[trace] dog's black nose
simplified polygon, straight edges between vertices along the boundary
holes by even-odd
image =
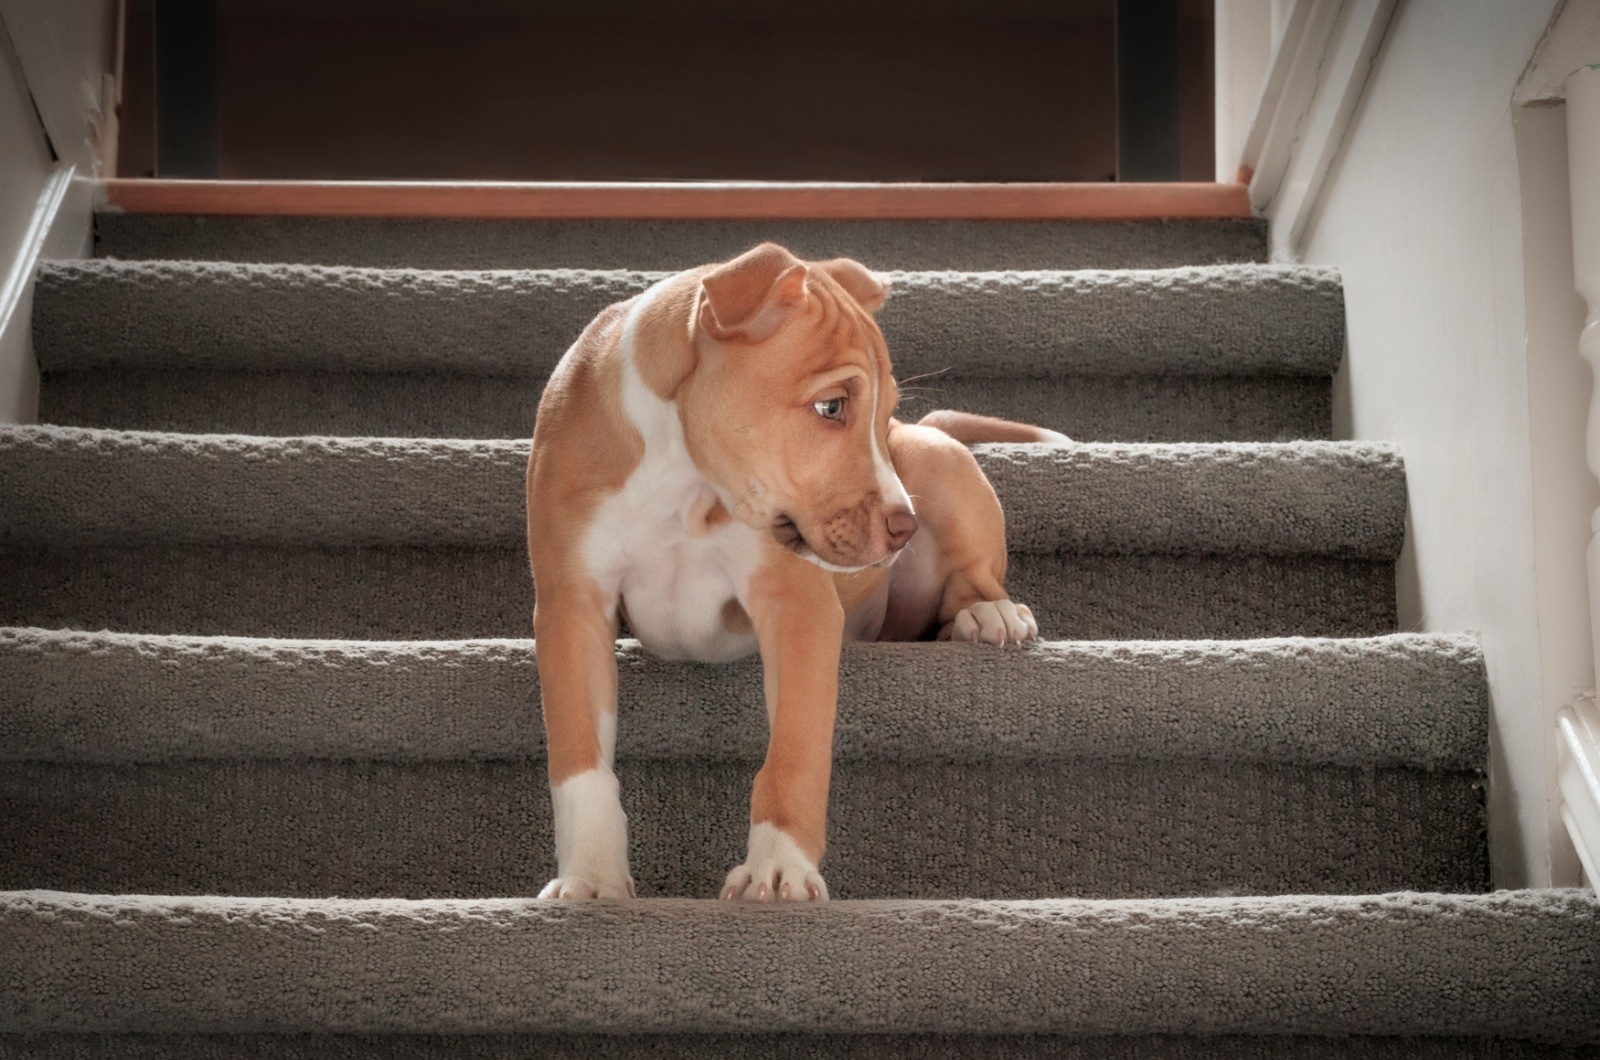
[[[901,508],[891,510],[886,513],[886,527],[888,542],[891,549],[896,550],[902,549],[915,533],[919,525],[917,517],[909,510]]]

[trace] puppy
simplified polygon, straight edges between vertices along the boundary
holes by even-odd
[[[626,821],[613,768],[617,679],[614,645],[621,617],[647,650],[664,658],[723,663],[760,651],[770,732],[766,759],[753,783],[747,857],[726,876],[724,899],[818,901],[829,895],[821,872],[841,644],[850,640],[949,639],[1015,645],[1038,636],[1032,613],[1007,597],[1005,524],[998,500],[964,440],[1064,441],[1054,432],[968,414],[937,412],[916,426],[893,419],[898,394],[887,349],[873,316],[888,294],[883,282],[854,260],[803,262],[778,245],[764,244],[726,263],[687,270],[601,312],[557,365],[539,407],[527,479],[528,547],[536,589],[535,646],[547,733],[558,870],[540,897],[631,897]]]

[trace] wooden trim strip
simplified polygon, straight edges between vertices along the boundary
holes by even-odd
[[[1244,186],[1200,183],[1140,184],[1091,183],[943,184],[682,183],[516,183],[209,181],[114,179],[103,181],[100,208],[131,213],[254,216],[487,219],[861,219],[1124,220],[1250,218],[1252,213]]]

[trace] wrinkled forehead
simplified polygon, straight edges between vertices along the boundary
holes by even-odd
[[[791,368],[799,375],[809,376],[855,365],[882,383],[892,380],[892,367],[886,345],[873,317],[834,281],[818,270],[813,270],[808,280],[813,298],[813,304],[802,325],[792,330]]]

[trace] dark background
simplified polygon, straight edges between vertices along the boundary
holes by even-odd
[[[1103,181],[1116,178],[1115,0],[891,0],[881,3],[590,0],[216,0],[214,42],[216,176],[237,179],[343,178],[541,180],[672,179],[1011,181]],[[1211,1],[1178,0],[1182,180],[1210,181],[1213,176]],[[154,0],[134,0],[129,7],[120,176],[156,176]]]

